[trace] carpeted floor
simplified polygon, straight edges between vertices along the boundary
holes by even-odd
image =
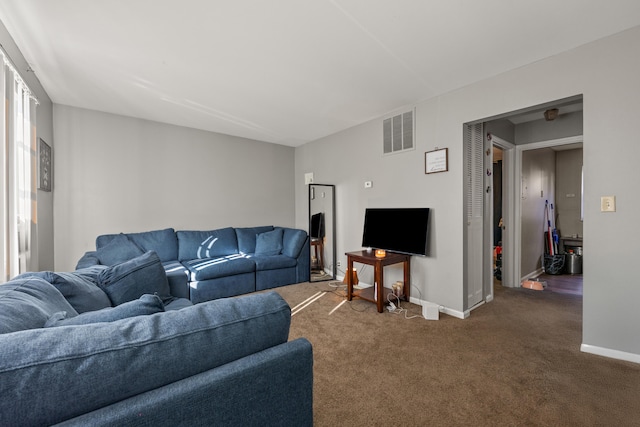
[[[614,360],[580,352],[582,320],[582,300],[579,296],[497,287],[494,301],[474,310],[468,319],[462,320],[441,314],[438,321],[428,321],[420,317],[406,319],[405,314],[377,313],[374,304],[359,300],[344,303],[344,289],[331,287],[332,281],[292,285],[276,289],[293,309],[290,338],[307,337],[314,347],[314,422],[316,426],[379,426],[480,425],[503,426],[640,426],[640,365]],[[421,307],[403,302],[409,310],[408,316],[421,316]],[[295,308],[314,295],[323,295],[304,308]]]

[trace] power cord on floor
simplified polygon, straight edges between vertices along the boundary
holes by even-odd
[[[396,295],[392,293],[387,295],[387,301],[390,305],[386,308],[390,313],[399,314],[404,314],[405,319],[421,318],[424,316],[419,315],[415,315],[409,316],[408,313],[409,313],[407,309],[401,307],[401,302],[400,298]],[[396,300],[395,304],[391,299],[395,299]]]

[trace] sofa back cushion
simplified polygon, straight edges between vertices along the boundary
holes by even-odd
[[[105,269],[98,276],[98,284],[108,296],[114,306],[137,299],[144,294],[156,294],[164,301],[169,301],[172,299],[169,288],[168,280],[163,266],[156,252],[150,251],[141,256]]]
[[[139,394],[212,369],[272,347],[287,342],[291,318],[289,305],[276,293],[270,292],[242,297],[209,301],[179,310],[148,316],[141,316],[114,322],[17,332],[0,336],[0,404],[0,425],[52,425]]]
[[[58,272],[45,271],[41,272],[26,272],[16,278],[31,277],[38,277],[53,285],[73,307],[78,313],[82,313],[90,311],[99,310],[112,305],[110,300],[106,293],[91,279],[90,273],[83,274],[82,271],[70,272]]]
[[[177,231],[177,236],[179,244],[179,252],[178,259],[182,261],[198,259],[219,257],[238,253],[238,246],[236,234],[233,228],[229,227],[220,229],[208,231]]]
[[[36,277],[24,277],[15,279],[0,286],[0,334],[5,334],[13,332],[43,327],[51,315],[60,311],[65,311],[74,315],[78,314],[55,287],[43,279]]]
[[[174,260],[178,259],[178,241],[174,228],[166,228],[166,229],[135,233],[127,233],[124,235],[140,249],[142,253],[150,251],[155,251],[162,262]],[[99,236],[96,240],[96,249],[98,251],[119,235],[117,234],[108,234]]]
[[[255,252],[256,243],[257,235],[261,233],[272,231],[275,228],[272,226],[261,226],[259,227],[255,227],[235,228],[238,244],[238,249],[240,253],[247,254],[251,254]]]

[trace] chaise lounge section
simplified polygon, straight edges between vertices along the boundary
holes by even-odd
[[[104,234],[96,238],[96,250],[88,252],[79,260],[76,270],[98,265],[114,265],[140,256],[149,251],[156,251],[165,269],[173,295],[190,300],[195,303],[239,295],[286,285],[308,281],[310,273],[309,235],[304,230],[282,227],[261,226],[257,227],[234,228],[230,227],[206,231],[165,229],[136,233]]]
[[[311,344],[303,338],[288,341],[291,317],[289,305],[276,292],[265,292],[234,298],[224,298],[195,305],[168,293],[168,283],[157,255],[149,251],[144,262],[133,260],[110,267],[91,267],[67,273],[43,272],[26,273],[0,286],[0,426],[64,425],[69,426],[212,426],[312,425],[313,356]]]

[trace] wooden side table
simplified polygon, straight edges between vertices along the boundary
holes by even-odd
[[[396,253],[387,251],[385,257],[376,257],[373,251],[363,251],[350,252],[346,253],[347,259],[347,298],[350,302],[354,296],[377,304],[377,309],[379,313],[383,312],[384,305],[387,295],[393,292],[390,288],[384,288],[383,269],[386,266],[402,263],[404,270],[404,285],[403,289],[404,295],[399,297],[409,302],[410,284],[410,255]],[[360,290],[354,291],[350,272],[352,271],[354,262],[370,265],[374,266],[374,286]]]

